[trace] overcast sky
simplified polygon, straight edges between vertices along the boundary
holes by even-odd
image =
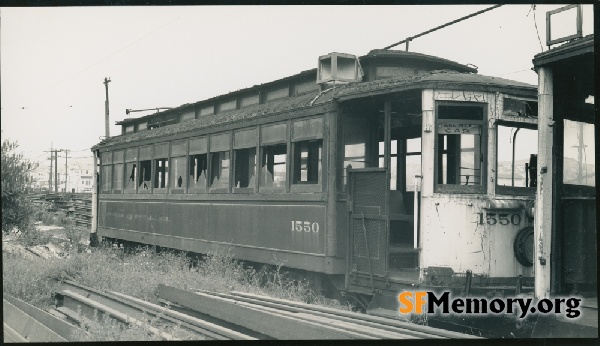
[[[104,136],[104,77],[110,77],[109,90],[111,135],[120,134],[120,128],[113,123],[125,119],[125,108],[138,109],[179,106],[284,77],[316,67],[317,57],[334,51],[361,55],[490,6],[411,6],[264,6],[116,7],[0,8],[1,123],[3,139],[17,140],[24,155],[43,164],[48,156],[42,152],[51,148],[70,149],[74,157],[91,156],[89,149]],[[545,49],[545,13],[561,5],[538,5],[534,12],[530,5],[506,5],[412,41],[409,50],[477,66],[480,74],[502,77],[537,85],[537,74],[531,70],[533,56]],[[584,9],[584,35],[593,34],[593,8],[588,4]],[[567,30],[575,25],[569,23],[552,29]],[[149,113],[132,113],[139,117]],[[403,44],[394,49],[405,49]]]

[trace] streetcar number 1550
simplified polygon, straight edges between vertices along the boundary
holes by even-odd
[[[302,232],[309,232],[318,233],[319,231],[319,223],[315,222],[312,223],[308,221],[291,221],[291,229],[293,233],[293,231]]]
[[[498,224],[501,225],[508,225],[510,224],[515,225],[519,225],[521,222],[521,215],[518,213],[486,213],[485,218],[485,223],[492,225]],[[484,213],[477,213],[479,216],[478,224],[484,224]]]

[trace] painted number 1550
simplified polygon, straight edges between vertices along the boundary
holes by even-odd
[[[485,218],[485,223],[484,220],[484,213],[477,213],[479,216],[479,224],[483,224],[486,223],[490,225],[496,225],[494,224],[504,225],[508,225],[510,224],[515,225],[519,225],[521,222],[521,215],[518,213],[486,213]]]
[[[291,226],[292,233],[293,231],[302,232],[309,232],[318,233],[319,231],[319,223],[315,222],[312,223],[308,221],[291,221],[292,225]]]

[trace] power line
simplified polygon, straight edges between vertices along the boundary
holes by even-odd
[[[183,14],[151,31],[147,34],[141,37],[122,48],[112,53],[107,56],[75,73],[64,79],[37,93],[33,96],[34,98],[43,93],[69,80],[78,75],[95,66],[116,55],[120,53],[135,44],[148,37],[157,31],[169,25],[179,19],[188,13],[183,13]]]
[[[536,10],[536,5],[532,5],[533,15],[536,32],[541,49],[542,53],[544,51],[539,34],[539,31],[537,26],[536,15],[535,8]]]
[[[383,48],[385,50],[389,49],[403,43],[406,43],[406,51],[408,51],[408,46],[410,41],[414,40],[414,39],[425,35],[438,30],[454,24],[467,19],[478,15],[502,6],[502,4],[496,5],[483,10],[481,10],[466,16],[460,18],[442,25],[413,36],[409,37],[404,40],[400,41],[396,43]]]

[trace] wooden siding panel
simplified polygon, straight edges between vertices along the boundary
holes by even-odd
[[[297,121],[293,122],[293,127],[292,140],[294,141],[309,138],[323,138],[323,117]]]
[[[130,201],[99,201],[107,210],[100,222],[101,227],[144,232],[247,246],[315,254],[325,254],[325,235],[327,231],[325,205],[277,205],[267,204],[191,202],[185,203]],[[291,223],[297,221],[301,224],[294,223],[294,231]]]
[[[251,129],[247,129],[235,131],[234,136],[234,148],[244,148],[256,146],[258,139],[258,135],[257,128],[253,128]]]

